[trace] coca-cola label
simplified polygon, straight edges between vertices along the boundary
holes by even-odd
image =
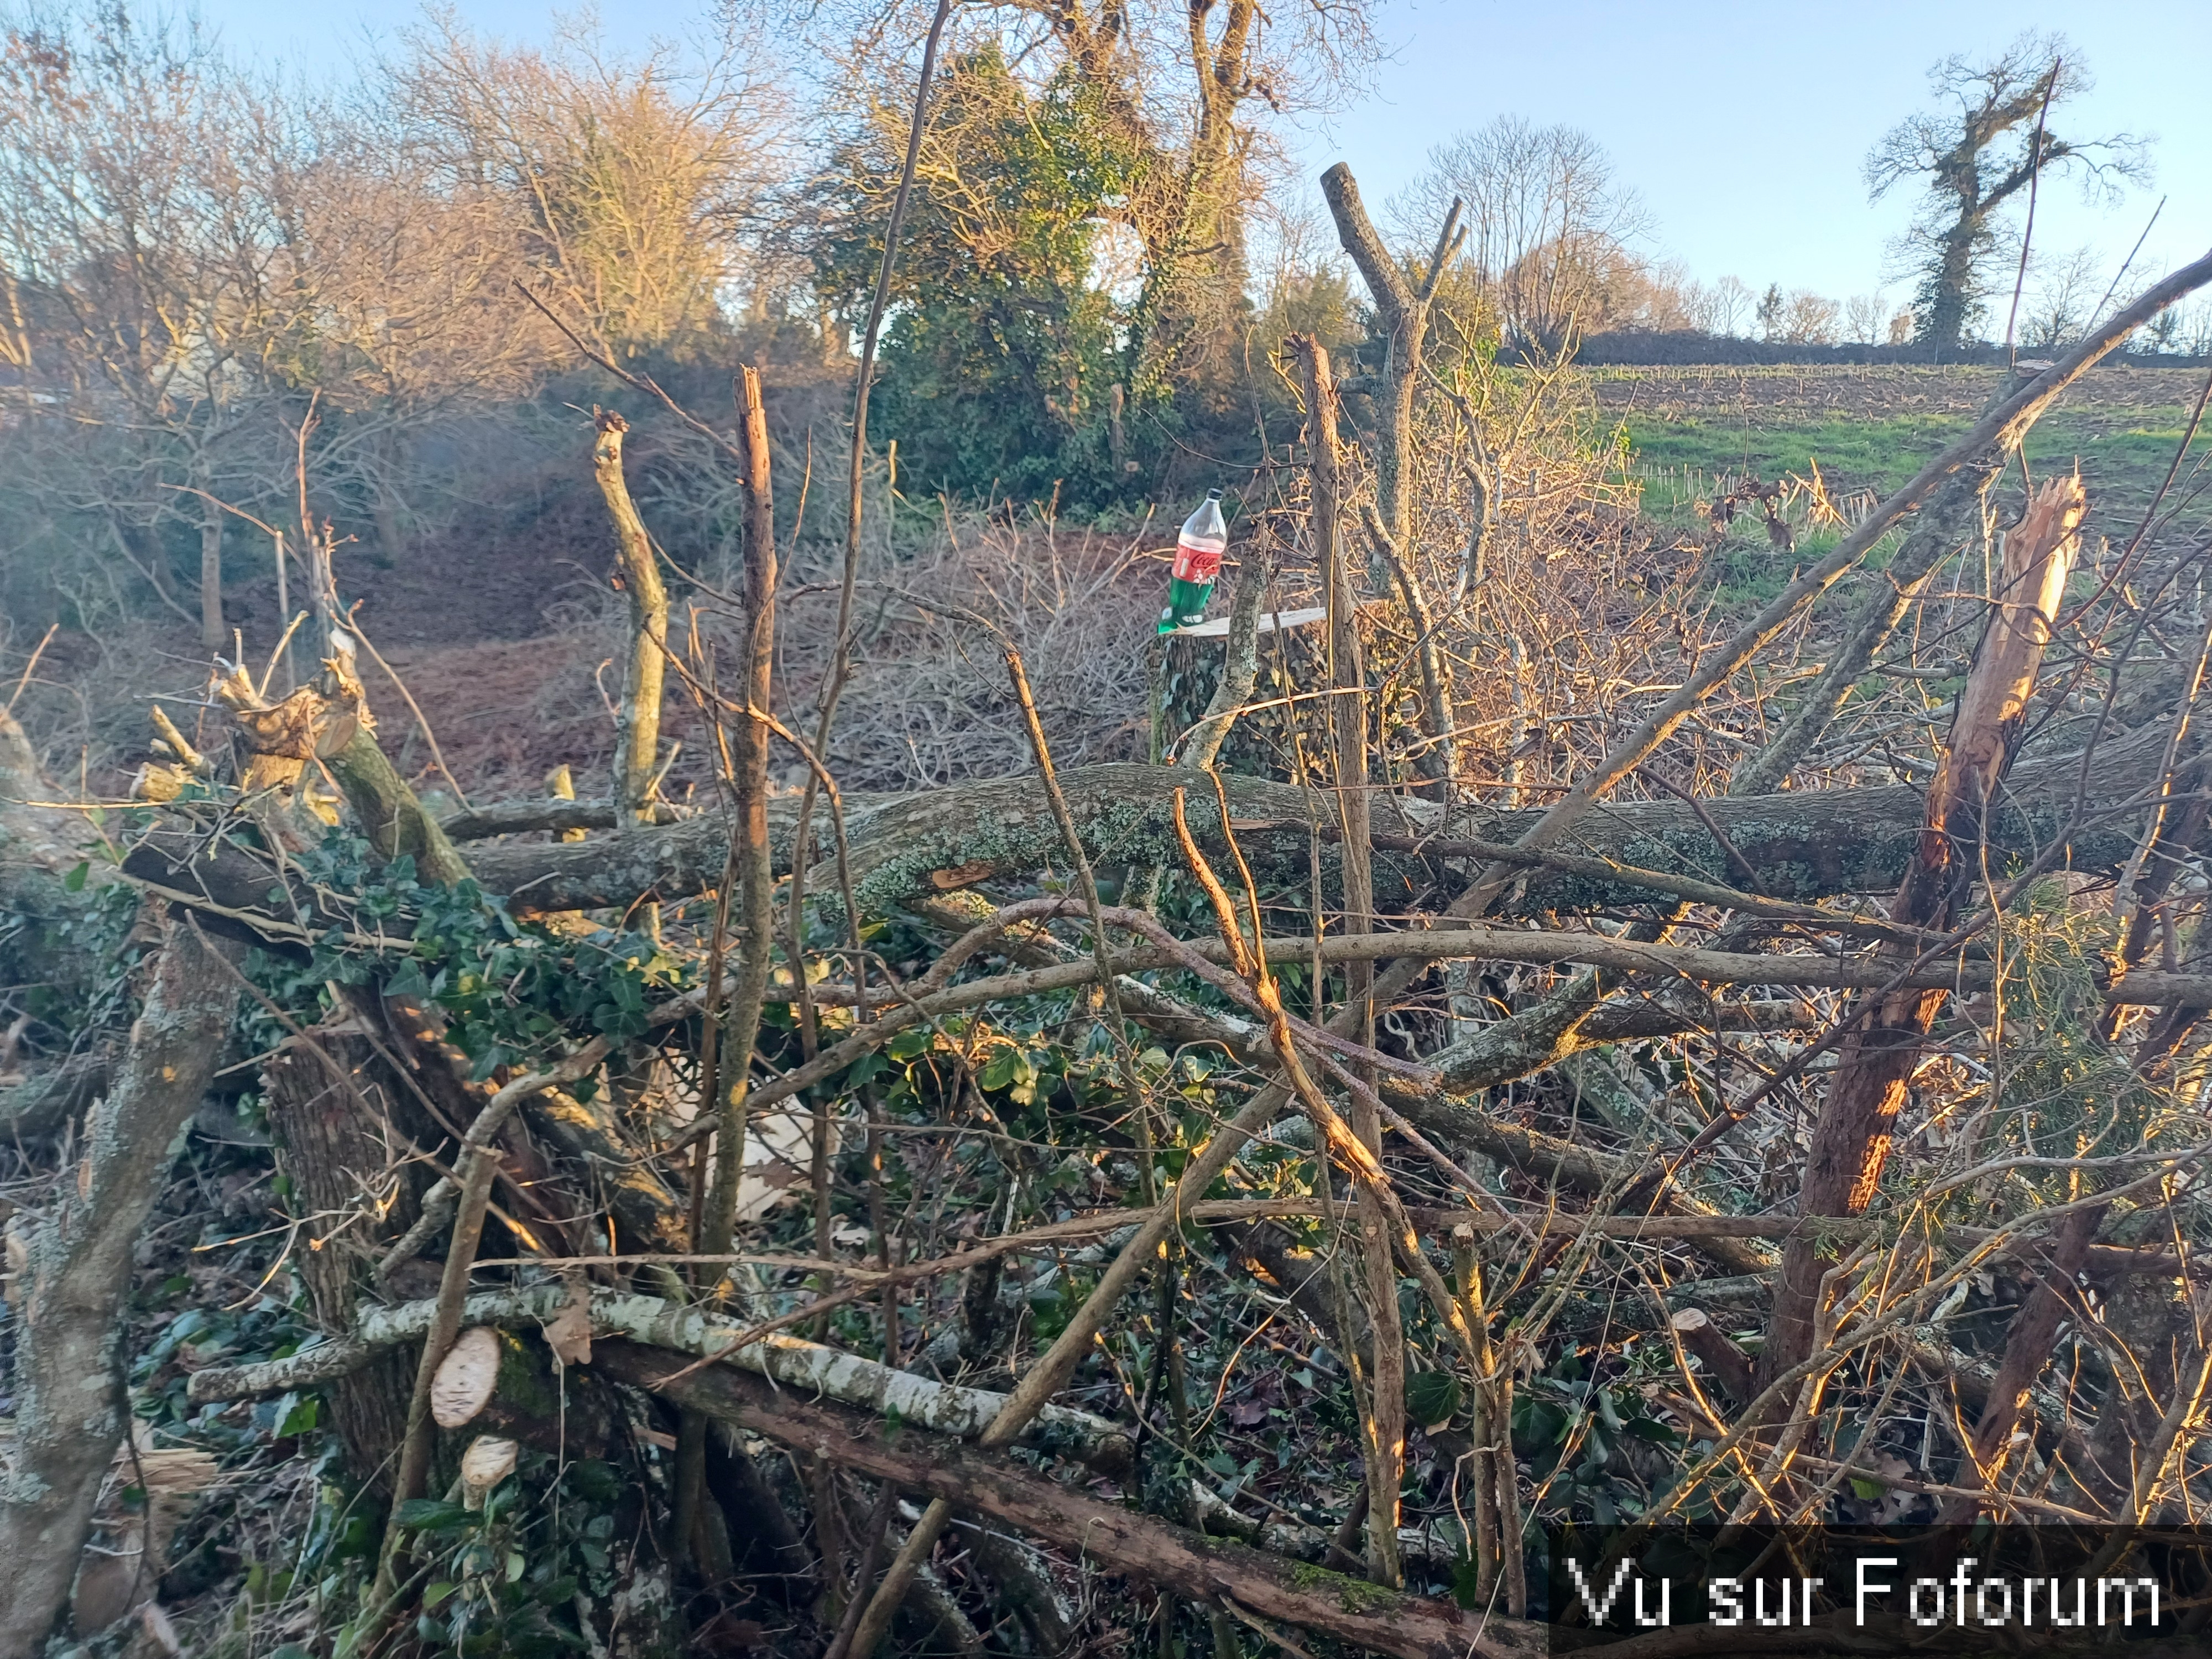
[[[1197,585],[1211,585],[1217,580],[1223,557],[1223,549],[1200,547],[1188,542],[1179,542],[1171,573],[1173,579]]]

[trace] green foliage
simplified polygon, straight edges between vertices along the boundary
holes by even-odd
[[[1551,1366],[1516,1389],[1510,1419],[1514,1446],[1547,1492],[1544,1509],[1565,1516],[1586,1516],[1604,1526],[1640,1513],[1652,1497],[1651,1474],[1668,1463],[1680,1442],[1680,1436],[1657,1415],[1643,1387],[1647,1376],[1671,1378],[1674,1364],[1663,1344],[1641,1345],[1624,1362],[1601,1354],[1588,1366],[1575,1342],[1567,1342]]]
[[[498,1067],[543,1054],[560,1035],[589,1034],[625,1041],[647,1031],[649,1006],[684,988],[692,973],[646,933],[608,929],[580,939],[514,916],[506,904],[467,880],[449,888],[420,883],[410,857],[372,866],[365,842],[335,832],[300,860],[311,878],[350,895],[366,927],[407,915],[413,922],[410,947],[381,953],[346,944],[336,929],[318,942],[309,963],[257,954],[250,969],[280,1002],[313,1003],[315,988],[328,984],[380,984],[385,994],[434,1002],[448,1018],[447,1038],[470,1058],[477,1080],[487,1079]],[[258,1034],[275,1041],[275,1029]]]
[[[462,1655],[551,1656],[586,1650],[595,1644],[579,1631],[580,1609],[612,1595],[617,1585],[615,1507],[623,1494],[624,1480],[610,1464],[583,1459],[562,1467],[544,1454],[525,1451],[515,1473],[492,1491],[480,1511],[441,1499],[421,1498],[402,1505],[394,1518],[412,1531],[430,1577],[419,1596],[411,1632],[423,1651]]]
[[[1143,155],[1109,117],[1098,90],[1065,73],[1034,90],[1019,81],[994,46],[959,58],[946,73],[902,234],[872,412],[875,428],[900,441],[901,469],[931,490],[1044,499],[1060,483],[1062,500],[1106,500],[1122,488],[1110,467],[1107,408],[1127,319],[1096,272],[1100,229],[1139,179]],[[886,131],[873,130],[836,151],[825,195],[830,228],[814,248],[817,286],[850,318],[866,315],[902,155]]]

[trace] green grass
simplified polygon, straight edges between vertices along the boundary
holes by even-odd
[[[1686,416],[1668,421],[1634,413],[1625,418],[1632,453],[1631,472],[1644,484],[1644,510],[1661,523],[1688,528],[1697,518],[1696,503],[1711,498],[1721,477],[1751,472],[1771,481],[1791,474],[1808,477],[1816,459],[1831,492],[1839,498],[1856,490],[1883,496],[1904,483],[1971,423],[1955,416],[1906,415],[1856,420],[1828,414],[1814,419],[1776,418],[1754,409],[1747,420]],[[2026,446],[2030,469],[2039,477],[2080,464],[2090,495],[2092,532],[2115,533],[2113,521],[2138,513],[2165,477],[2187,425],[2187,410],[2062,411],[2038,423]],[[1731,572],[1729,586],[1748,592],[1764,585],[1752,572]],[[2212,433],[2200,431],[2192,447],[2192,459],[2212,448]],[[1799,558],[1817,554],[1812,538],[1801,538]]]
[[[1966,423],[1950,416],[1904,416],[1869,422],[1831,416],[1810,422],[1747,426],[1742,420],[1718,421],[1694,416],[1664,422],[1632,415],[1626,423],[1637,461],[1646,471],[1672,469],[1711,476],[1749,471],[1770,480],[1789,471],[1805,475],[1816,457],[1833,487],[1894,486],[1910,477],[1921,462],[1963,430]]]

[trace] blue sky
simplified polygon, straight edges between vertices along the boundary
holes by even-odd
[[[1701,279],[1735,275],[1758,289],[1772,281],[1844,297],[1882,284],[1884,245],[1907,216],[1904,202],[1869,205],[1858,175],[1862,157],[1881,131],[1925,101],[1924,70],[1942,54],[1990,52],[2027,27],[2064,32],[2090,65],[2098,86],[2056,125],[2063,133],[2155,133],[2155,180],[2114,210],[2087,207],[2071,185],[2046,190],[2038,210],[2037,246],[2058,256],[2092,245],[2116,265],[2164,196],[2166,204],[2136,268],[2140,276],[2212,247],[2212,102],[2203,82],[2212,61],[2212,6],[2203,0],[1858,0],[1836,6],[1700,0],[1668,6],[1597,0],[1382,0],[1378,30],[1390,53],[1367,95],[1287,135],[1309,181],[1333,161],[1349,161],[1370,201],[1381,202],[1416,176],[1431,144],[1504,112],[1581,126],[1604,143],[1656,222],[1650,253],[1680,258]],[[309,8],[273,0],[200,0],[201,13],[236,50],[302,63],[326,62],[419,15],[415,5],[330,0]],[[459,14],[478,31],[535,40],[549,33],[553,9],[515,0],[456,0]],[[618,18],[623,33],[686,34],[704,9],[698,0],[628,0]]]

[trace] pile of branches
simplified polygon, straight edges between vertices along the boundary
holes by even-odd
[[[1375,497],[1367,512],[1320,343],[1287,343],[1308,417],[1297,487],[1243,550],[1223,669],[1210,705],[1150,763],[1057,767],[1019,645],[986,617],[902,607],[999,659],[1031,765],[1001,780],[848,799],[819,757],[851,677],[849,608],[808,721],[776,700],[775,514],[757,377],[744,375],[732,432],[701,422],[743,483],[746,550],[722,660],[672,642],[665,580],[623,479],[621,419],[600,416],[594,455],[634,614],[612,795],[430,817],[382,753],[335,593],[318,592],[313,679],[222,664],[192,735],[164,713],[136,805],[87,816],[58,806],[15,733],[7,751],[9,971],[54,992],[1,1106],[25,1143],[59,1145],[10,1222],[15,1430],[1,1512],[0,1655],[33,1651],[70,1596],[92,1529],[137,1565],[104,1607],[162,1632],[179,1545],[116,1508],[110,1470],[225,1431],[330,1448],[319,1518],[230,1604],[231,1634],[372,1650],[1013,1651],[1322,1641],[1407,1656],[1534,1651],[1542,1523],[2032,1518],[2148,1525],[2203,1501],[2202,1213],[2204,763],[2191,722],[2207,651],[2137,669],[2203,550],[2073,586],[2087,503],[2077,479],[2035,486],[1988,564],[1969,659],[1911,783],[1826,787],[1807,767],[1942,558],[1981,535],[1983,502],[2036,416],[2149,313],[2212,275],[2212,259],[2172,276],[2059,365],[2008,386],[1978,422],[1663,688],[1625,698],[1555,789],[1463,786],[1458,709],[1437,545],[1412,512],[1411,431],[1370,388]],[[126,1359],[135,1247],[211,1097],[284,1184],[251,1322],[196,1304]],[[1905,539],[1790,704],[1762,705],[1723,789],[1660,787],[1685,732],[1898,529]],[[1258,696],[1263,620],[1288,562],[1310,574],[1328,640],[1285,696]],[[659,797],[664,697],[690,698],[716,738],[718,799],[684,817]],[[1233,775],[1218,765],[1231,728],[1279,707],[1289,776]],[[1348,553],[1364,525],[1387,597],[1363,595]],[[803,791],[771,791],[776,747],[806,767]],[[1427,298],[1395,274],[1398,329]]]

